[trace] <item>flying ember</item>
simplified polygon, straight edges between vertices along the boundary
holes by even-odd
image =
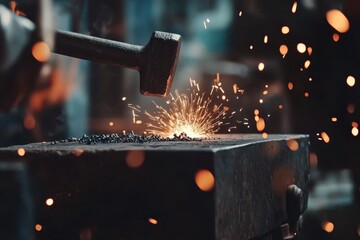
[[[221,124],[222,124],[221,117],[225,115],[225,111],[221,104],[217,105],[212,102],[212,94],[206,95],[204,92],[200,93],[199,85],[194,80],[190,80],[191,88],[191,92],[189,95],[185,94],[181,94],[176,90],[174,96],[172,93],[170,103],[165,107],[161,106],[154,102],[156,108],[155,112],[151,113],[144,111],[149,120],[146,131],[151,134],[158,135],[165,137],[171,137],[176,134],[186,133],[188,136],[198,138],[209,137],[214,133],[218,131]]]

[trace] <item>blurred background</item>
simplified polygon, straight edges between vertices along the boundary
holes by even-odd
[[[301,0],[297,1],[229,0],[176,1],[172,0],[67,0],[54,0],[53,4],[52,19],[56,28],[145,46],[154,30],[177,33],[183,35],[182,47],[172,90],[188,91],[190,78],[196,80],[203,91],[209,92],[214,83],[221,83],[224,92],[218,92],[219,100],[234,116],[227,120],[218,133],[260,133],[264,134],[281,133],[309,134],[311,140],[310,157],[312,168],[308,209],[304,221],[304,239],[360,239],[359,185],[360,181],[360,152],[358,123],[360,119],[358,108],[360,99],[358,79],[360,75],[360,2],[347,0]],[[0,146],[57,140],[69,137],[79,137],[85,134],[130,131],[141,133],[146,130],[146,120],[134,115],[128,104],[139,105],[150,112],[154,107],[153,101],[163,105],[168,100],[139,95],[139,73],[128,69],[113,67],[59,55],[52,54],[49,62],[48,77],[31,94],[27,100],[9,112],[0,112]],[[0,0],[5,7],[12,8],[16,2]],[[25,16],[27,12],[18,12]],[[23,0],[28,5],[32,2]]]

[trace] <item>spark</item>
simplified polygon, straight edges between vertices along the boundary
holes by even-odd
[[[294,86],[295,85],[291,82],[288,83],[288,88],[290,91],[293,90]]]
[[[178,134],[185,133],[191,137],[196,137],[200,138],[205,137],[209,137],[219,130],[220,125],[226,125],[219,119],[225,115],[225,108],[220,105],[213,104],[212,99],[213,95],[207,96],[203,93],[199,93],[198,84],[194,84],[190,96],[185,94],[181,94],[176,90],[172,100],[170,103],[170,108],[165,108],[153,102],[157,110],[154,113],[144,112],[150,121],[147,125],[146,131],[151,134],[158,135],[164,137],[171,137],[175,134],[180,135]],[[195,89],[194,86],[198,86]]]
[[[330,138],[326,132],[322,132],[321,135],[322,140],[326,143],[329,143],[330,142]]]
[[[292,10],[292,13],[296,13],[297,9],[297,3],[296,0],[293,4],[292,8],[291,12]]]
[[[19,148],[17,151],[18,155],[22,157],[23,156],[24,156],[26,152],[24,148]]]
[[[334,33],[332,37],[334,42],[338,42],[340,38],[339,34],[335,33]]]
[[[241,10],[239,13],[239,17],[241,17],[243,13]]]
[[[281,29],[282,34],[286,35],[287,34],[290,32],[290,28],[287,26],[283,26]]]
[[[313,50],[312,47],[308,47],[307,50],[309,56],[311,56]]]
[[[333,10],[329,10],[326,14],[326,17],[328,24],[334,28],[336,30],[341,33],[344,33],[348,31],[350,27],[350,25],[349,21],[345,15],[339,10],[335,9],[331,9]]]
[[[264,37],[264,42],[265,44],[268,43],[268,36],[266,34]]]
[[[356,81],[356,79],[352,76],[348,76],[346,80],[347,85],[351,87],[353,87],[355,85]]]
[[[306,49],[307,49],[305,44],[303,43],[298,43],[297,45],[297,49],[299,53],[305,53]]]
[[[354,136],[358,136],[359,132],[359,129],[357,127],[353,127],[351,131],[352,135]]]
[[[265,67],[265,64],[261,62],[258,64],[258,69],[259,71],[263,71]]]

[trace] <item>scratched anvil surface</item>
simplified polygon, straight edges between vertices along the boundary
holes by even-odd
[[[308,179],[309,168],[309,140],[307,135],[270,135],[265,139],[259,134],[229,134],[227,135],[215,135],[214,139],[200,141],[176,142],[115,143],[86,145],[77,143],[38,143],[0,148],[0,161],[20,162],[27,166],[33,188],[36,221],[41,222],[45,230],[37,233],[38,237],[49,239],[78,239],[80,232],[87,228],[92,234],[94,239],[248,239],[265,236],[268,232],[287,222],[285,204],[285,190],[291,184],[295,184],[302,189],[307,200],[306,183]],[[215,178],[215,187],[209,191],[201,191],[194,181],[195,174],[202,169],[209,170]],[[135,168],[128,166],[127,158],[131,152],[141,152],[143,163]],[[50,197],[54,198],[54,205],[49,207],[44,204],[45,199]],[[16,151],[20,148],[25,148],[25,155],[20,157]],[[157,224],[148,223],[150,218],[157,219]]]

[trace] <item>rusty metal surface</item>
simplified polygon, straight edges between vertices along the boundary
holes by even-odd
[[[20,161],[28,166],[34,191],[34,202],[36,206],[36,221],[42,224],[46,230],[38,233],[37,237],[52,239],[78,239],[79,235],[85,231],[91,232],[94,239],[249,239],[263,236],[287,221],[285,197],[287,186],[294,183],[304,191],[304,199],[307,199],[306,184],[309,169],[308,154],[308,137],[304,135],[270,135],[266,140],[259,135],[217,135],[218,139],[190,142],[128,143],[85,145],[75,143],[59,144],[39,143],[0,149],[0,160],[5,161]],[[215,188],[209,192],[200,191],[194,180],[194,176],[201,169],[207,169],[215,176]],[[134,153],[143,157],[143,163],[137,168],[129,167],[129,156]],[[54,205],[49,207],[43,203],[48,196],[54,198]],[[24,157],[17,156],[18,148],[24,148],[26,152]],[[148,218],[154,218],[159,222],[155,225],[148,222]]]

